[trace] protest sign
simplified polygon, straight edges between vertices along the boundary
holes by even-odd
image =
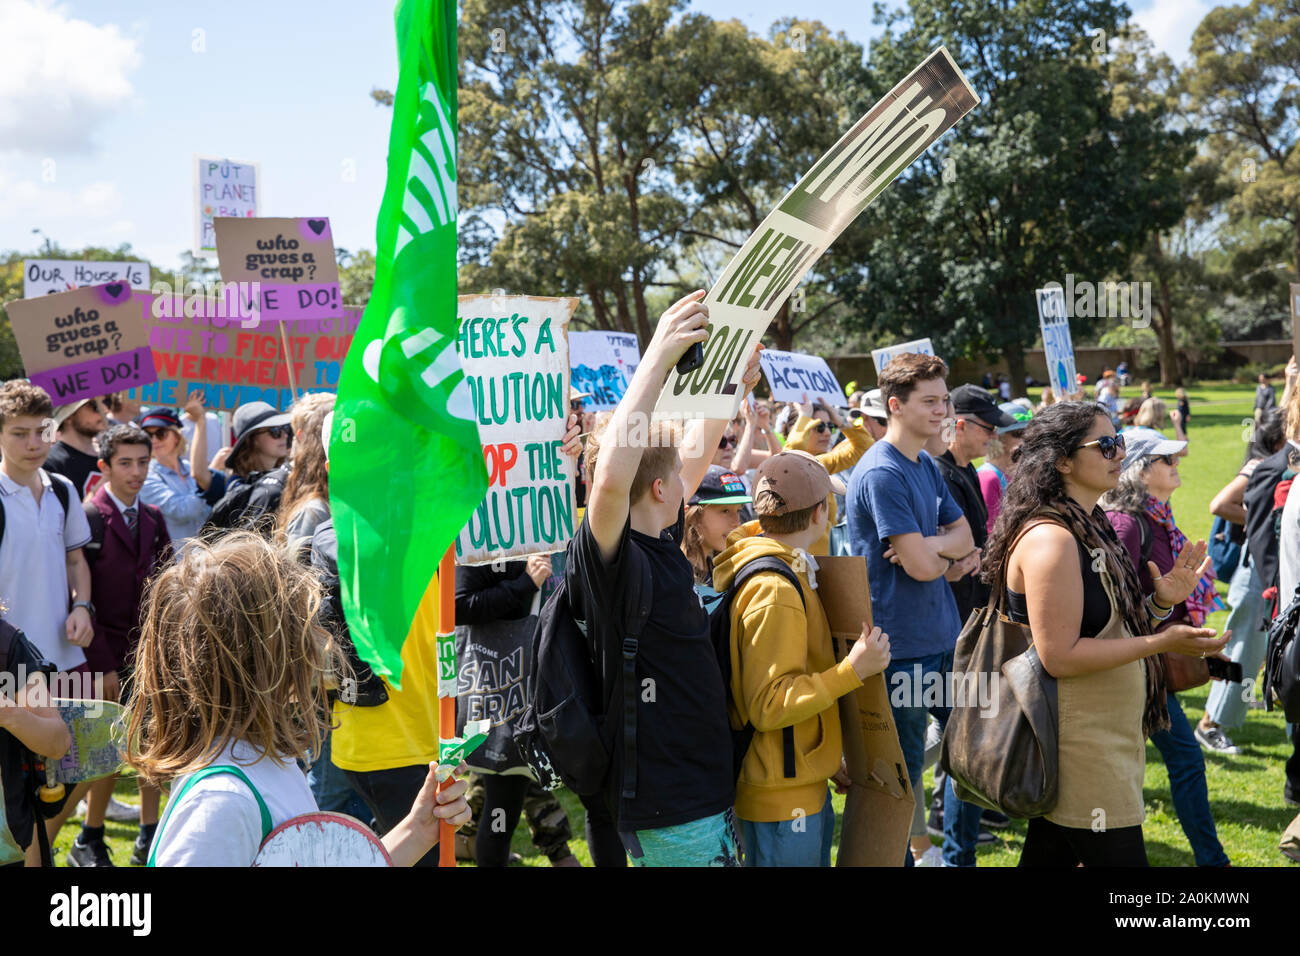
[[[118,282],[14,301],[6,307],[28,378],[48,392],[56,406],[154,381],[157,377],[146,337],[145,318],[152,306],[153,293],[134,291],[125,282]]]
[[[571,298],[473,295],[459,297],[459,356],[479,432],[489,478],[488,492],[456,539],[457,563],[475,565],[563,550],[575,529],[574,461],[560,451],[568,415],[569,359],[566,332],[578,300]]]
[[[78,260],[26,259],[23,263],[24,299],[91,286],[124,281],[132,288],[146,291],[150,288],[150,265],[143,262],[106,262]]]
[[[281,218],[233,219],[217,217],[214,221],[222,281],[255,291],[263,319],[278,321],[293,319],[326,319],[342,316],[342,306],[337,266],[328,218]]]
[[[197,258],[213,258],[217,253],[213,221],[215,217],[253,218],[259,216],[260,168],[259,163],[243,163],[220,158],[195,156],[195,195],[193,255]]]
[[[1075,361],[1064,293],[1060,285],[1056,284],[1036,291],[1036,295],[1048,374],[1055,399],[1063,402],[1078,389]]]
[[[363,311],[357,307],[344,307],[342,318],[279,322],[264,317],[250,329],[237,317],[220,315],[212,299],[209,306],[187,316],[181,309],[160,310],[165,316],[148,315],[146,325],[159,380],[130,394],[146,404],[180,406],[192,389],[203,390],[205,407],[229,412],[250,401],[264,401],[281,411],[287,410],[295,398],[294,380],[303,392],[336,392],[342,364]],[[286,341],[290,360],[286,361]]]
[[[672,371],[656,405],[657,417],[730,419],[738,408],[747,360],[778,309],[837,236],[886,186],[980,101],[946,50],[941,46],[861,118],[782,199],[732,259],[704,300],[710,315],[710,335],[704,347],[704,363],[687,375]]]
[[[877,376],[891,360],[899,355],[910,354],[935,355],[930,338],[924,338],[873,350],[871,354]]]
[[[614,409],[626,390],[639,364],[640,356],[637,337],[633,334],[608,331],[572,332],[568,334],[571,385],[579,391],[589,393],[590,397],[585,400],[585,409],[589,411],[604,411]]]
[[[1290,301],[1292,320],[1293,342],[1293,355],[1300,356],[1300,283],[1290,283]]]
[[[805,394],[809,403],[821,399],[835,408],[846,405],[845,395],[832,371],[823,358],[802,353],[765,349],[760,355],[760,363],[769,383],[773,400],[787,402],[801,402]]]

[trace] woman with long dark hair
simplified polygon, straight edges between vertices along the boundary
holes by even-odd
[[[1026,429],[984,561],[986,579],[994,585],[1005,574],[1005,610],[1010,619],[1028,626],[1043,668],[1057,680],[1058,714],[1059,799],[1049,815],[1031,820],[1019,865],[1147,865],[1142,833],[1145,737],[1169,725],[1160,652],[1171,651],[1195,655],[1217,653],[1224,645],[1213,630],[1177,624],[1156,635],[1151,632],[1196,586],[1206,567],[1204,541],[1184,550],[1174,568],[1155,579],[1153,597],[1145,600],[1128,556],[1097,503],[1117,483],[1125,448],[1105,409],[1089,402],[1061,402],[1041,411]]]

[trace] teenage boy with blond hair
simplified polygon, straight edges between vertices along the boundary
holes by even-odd
[[[617,626],[624,618],[624,598],[647,566],[653,592],[636,654],[635,796],[623,795],[623,747],[617,748],[607,809],[616,821],[622,842],[636,865],[667,866],[736,865],[738,860],[731,818],[734,788],[725,688],[711,644],[708,619],[695,596],[693,571],[681,549],[685,502],[702,480],[727,422],[720,420],[692,422],[679,445],[671,422],[648,423],[668,373],[690,346],[707,338],[708,312],[699,290],[679,300],[664,313],[625,395],[607,422],[590,437],[585,455],[589,487],[585,517],[569,547],[566,570],[572,615],[594,642],[621,640]],[[744,377],[746,394],[759,376],[756,349]]]
[[[847,786],[847,774],[843,772],[838,699],[862,686],[864,678],[882,672],[890,662],[889,640],[879,627],[866,626],[844,660],[836,664],[829,623],[817,592],[817,559],[809,552],[829,527],[829,495],[844,492],[815,457],[803,451],[787,451],[768,458],[759,468],[753,499],[763,536],[745,536],[742,528],[733,534],[733,543],[714,559],[714,588],[721,592],[732,588],[745,567],[762,558],[779,559],[798,577],[799,589],[779,571],[754,572],[735,590],[730,603],[731,707],[733,728],[754,727],[737,786],[735,807],[744,845],[746,866],[829,866],[835,822],[828,780]]]

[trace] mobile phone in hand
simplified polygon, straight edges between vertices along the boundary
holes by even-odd
[[[1243,682],[1243,669],[1241,663],[1217,658],[1206,658],[1206,662],[1211,679],[1216,679],[1239,683]]]

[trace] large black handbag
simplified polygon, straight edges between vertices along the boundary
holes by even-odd
[[[950,775],[959,799],[1002,812],[1012,818],[1026,819],[1046,815],[1055,807],[1059,794],[1057,681],[1046,672],[1034,648],[1028,628],[1012,621],[1001,612],[1006,579],[1004,562],[987,605],[972,611],[957,641],[953,666],[953,706],[944,734],[940,760],[944,771]],[[991,690],[991,697],[976,691]]]
[[[1268,629],[1263,694],[1266,709],[1272,711],[1275,701],[1280,705],[1288,722],[1300,724],[1300,641],[1296,640],[1297,629],[1300,625],[1300,585],[1291,600],[1273,621]]]

